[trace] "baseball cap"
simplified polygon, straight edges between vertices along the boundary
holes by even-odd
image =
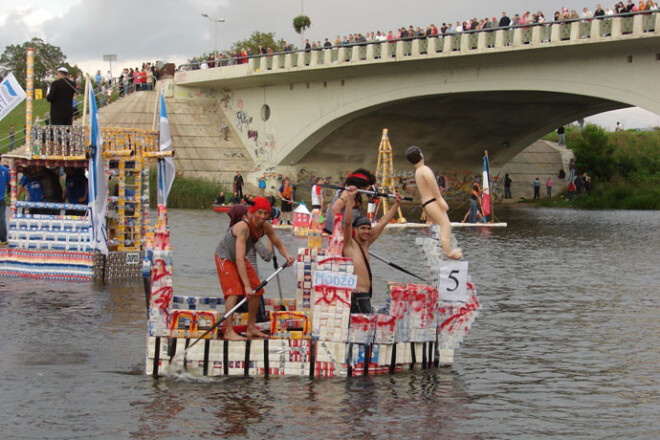
[[[68,74],[68,69],[65,67],[60,67],[56,70],[59,72],[62,72],[66,74]]]

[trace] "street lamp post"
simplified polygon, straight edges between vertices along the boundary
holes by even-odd
[[[218,51],[218,23],[221,23],[227,21],[223,18],[215,18],[211,17],[206,13],[201,13],[202,17],[208,18],[210,20],[215,23],[215,39],[214,54],[217,55]]]

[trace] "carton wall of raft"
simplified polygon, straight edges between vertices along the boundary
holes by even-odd
[[[463,302],[447,302],[439,300],[437,289],[426,285],[390,283],[387,303],[372,314],[350,314],[350,299],[356,283],[351,259],[328,256],[325,249],[305,248],[299,250],[296,264],[296,300],[287,300],[282,304],[276,300],[265,300],[273,308],[270,321],[263,330],[270,330],[270,340],[222,341],[222,329],[205,336],[207,340],[194,346],[176,368],[187,368],[192,374],[213,375],[280,375],[345,376],[396,372],[402,369],[452,364],[453,350],[458,347],[475,317],[479,306],[474,287],[468,283],[468,300]],[[173,295],[167,269],[162,269],[156,283],[152,285],[152,311],[168,300],[167,313],[153,314],[150,319],[146,373],[158,375],[177,351],[185,350],[191,339],[200,337],[223,316],[217,308],[223,301],[219,298],[178,297]],[[155,252],[168,270],[171,266],[170,252]],[[247,314],[239,315],[236,326],[247,323]]]

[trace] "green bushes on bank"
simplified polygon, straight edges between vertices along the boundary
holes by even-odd
[[[174,181],[168,199],[167,204],[168,208],[179,209],[202,209],[209,208],[213,203],[219,192],[225,189],[218,183],[201,178],[193,177],[177,176]],[[151,167],[149,176],[150,206],[155,209],[157,205],[157,167]]]
[[[574,152],[577,173],[581,174],[585,172],[592,177],[594,183],[591,195],[582,194],[573,201],[569,202],[571,206],[589,209],[660,209],[660,130],[638,131],[633,130],[613,132],[606,132],[596,125],[587,125],[581,130],[571,126],[567,131],[566,139],[567,147]]]

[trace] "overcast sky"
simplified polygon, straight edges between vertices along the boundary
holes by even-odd
[[[312,25],[305,35],[313,41],[356,32],[387,31],[406,25],[423,26],[472,18],[499,17],[504,10],[509,14],[540,10],[549,18],[564,5],[579,12],[585,7],[595,10],[596,2],[570,3],[563,0],[503,0],[497,1],[477,0],[454,2],[439,0],[21,0],[0,0],[0,50],[11,44],[20,44],[36,36],[62,49],[69,63],[78,65],[90,73],[98,69],[108,70],[108,63],[102,61],[104,54],[117,54],[118,60],[112,65],[115,76],[121,67],[134,67],[143,61],[163,60],[181,63],[192,57],[214,49],[216,26],[219,50],[227,49],[234,41],[248,37],[254,31],[275,32],[276,36],[301,46],[301,38],[293,29],[291,20],[303,10],[311,19]],[[626,128],[660,126],[660,116],[635,109],[594,118],[595,122],[611,130],[618,119]],[[217,24],[201,16],[203,12],[214,18],[224,18],[226,22]],[[613,1],[605,1],[602,6],[613,6]]]

